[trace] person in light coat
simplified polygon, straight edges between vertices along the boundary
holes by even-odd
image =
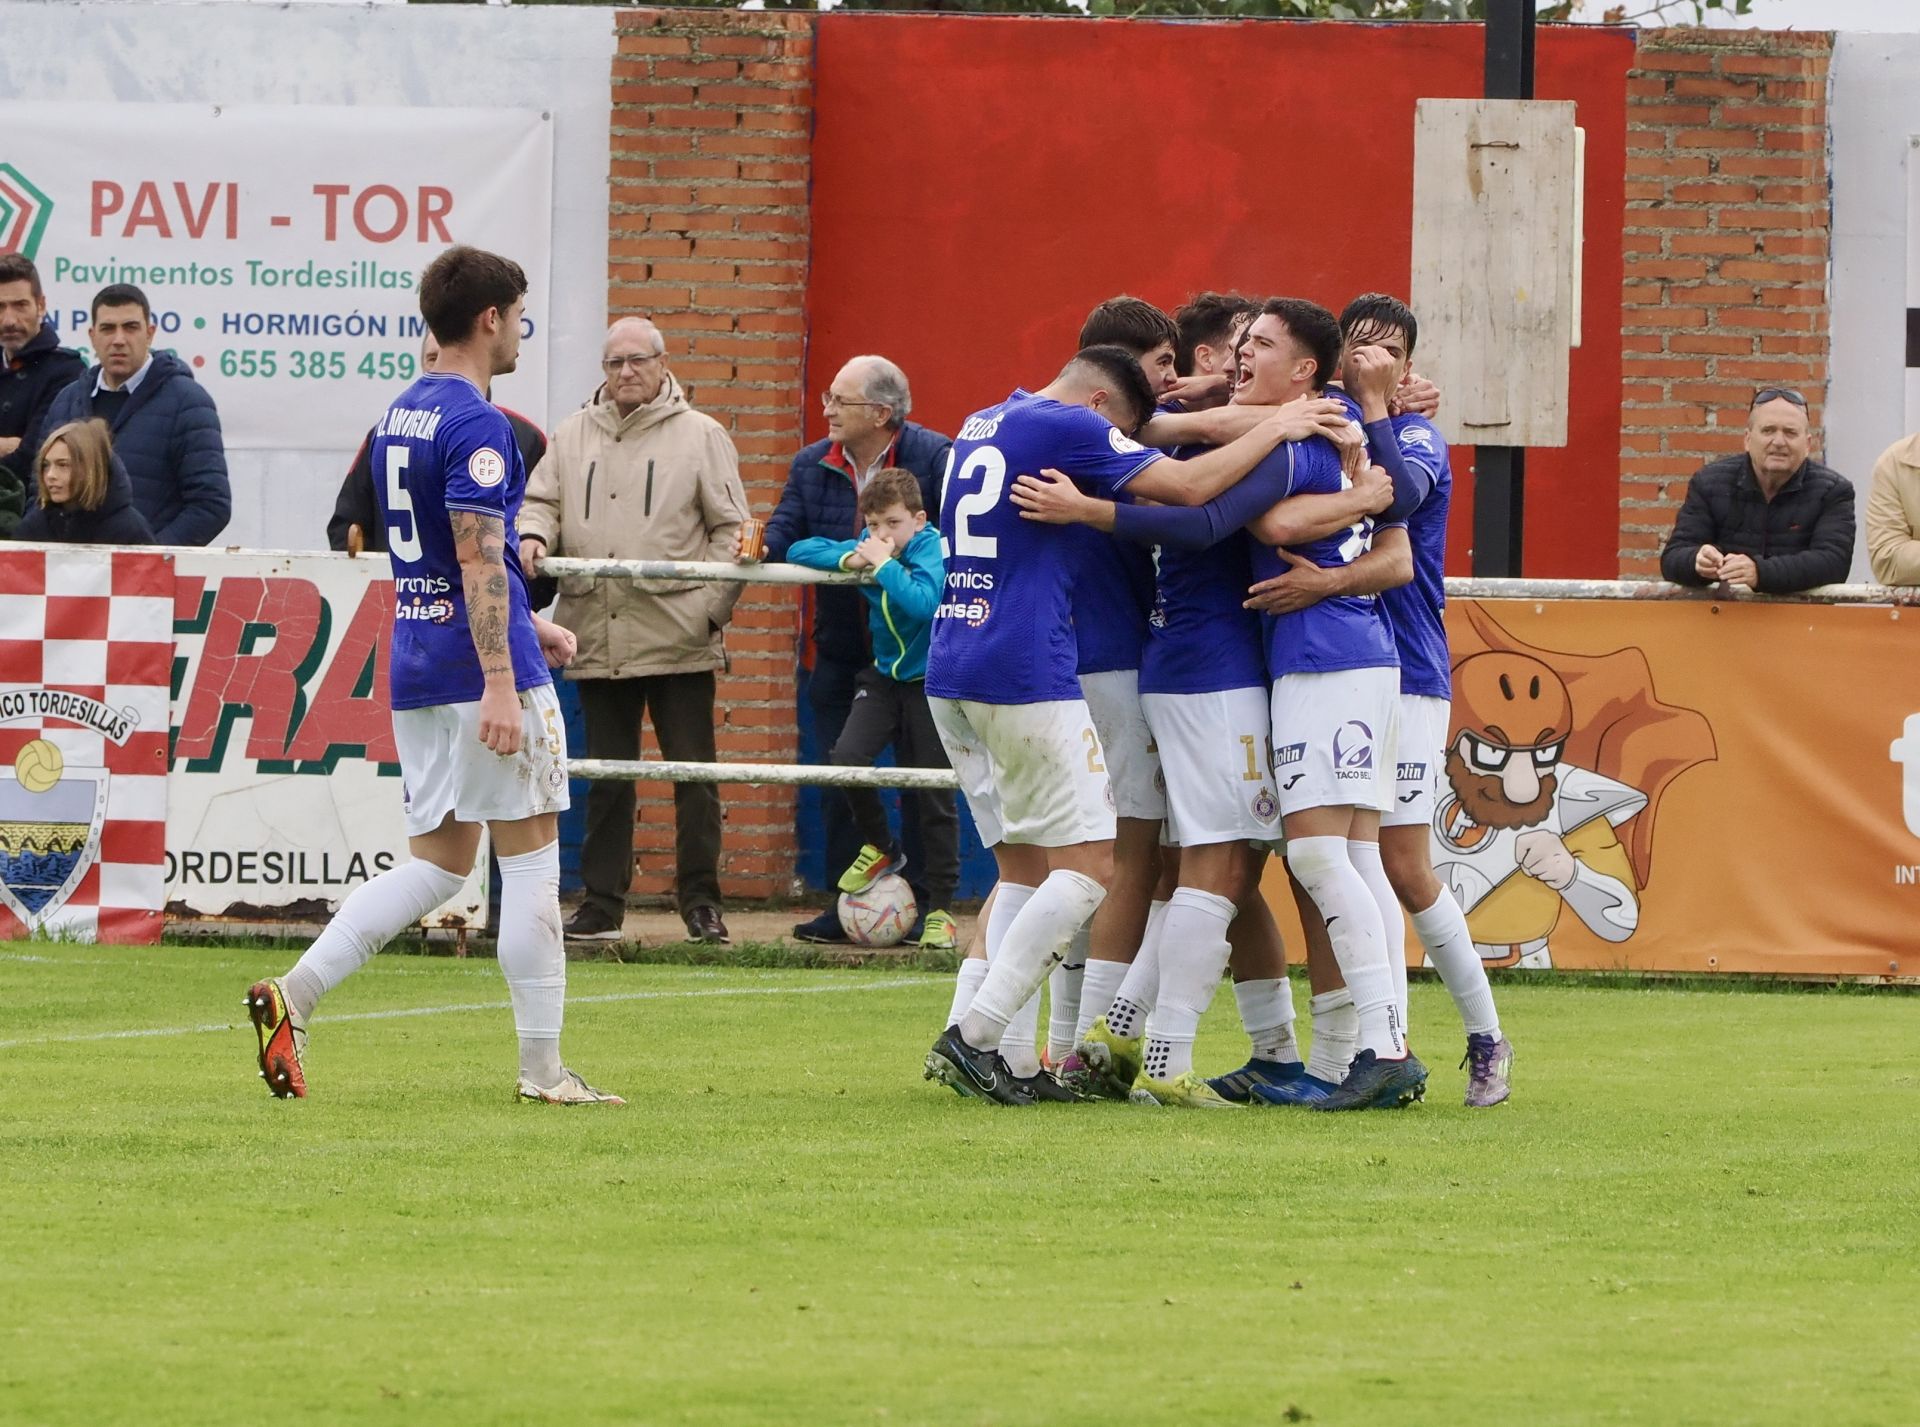
[[[1872,575],[1879,584],[1891,586],[1920,586],[1920,434],[1913,434],[1893,444],[1880,457],[1873,470],[1866,514],[1866,540]]]
[[[670,370],[661,333],[644,319],[624,318],[611,325],[604,347],[605,384],[596,400],[563,422],[531,478],[518,526],[522,563],[530,577],[542,556],[693,561],[728,561],[747,508],[734,445],[718,422],[693,409]],[[567,672],[578,683],[587,725],[588,758],[636,760],[643,714],[650,720],[661,755],[669,761],[715,762],[715,671],[724,663],[723,634],[742,586],[733,584],[568,576],[562,579],[554,620],[577,636],[578,652]],[[635,789],[630,782],[595,781],[589,795],[581,868],[587,894],[566,927],[575,940],[618,940],[634,869]],[[692,939],[727,942],[718,877],[722,811],[714,784],[676,784],[676,901]]]

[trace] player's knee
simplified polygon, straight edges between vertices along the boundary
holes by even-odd
[[[1420,911],[1432,905],[1440,890],[1440,884],[1432,869],[1430,856],[1425,843],[1425,828],[1421,827],[1421,841],[1414,842],[1383,836],[1380,845],[1382,862],[1390,884],[1402,904],[1412,911]]]
[[[1346,839],[1334,836],[1316,836],[1290,839],[1286,847],[1286,862],[1293,876],[1305,887],[1310,888],[1321,880],[1342,868],[1351,866]]]

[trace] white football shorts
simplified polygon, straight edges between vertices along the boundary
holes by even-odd
[[[990,847],[1000,842],[1055,847],[1110,840],[1116,835],[1114,801],[1100,739],[1084,699],[1003,705],[934,697],[928,700],[937,731],[968,802],[983,843]]]
[[[1430,823],[1434,814],[1438,782],[1442,774],[1450,721],[1450,700],[1437,697],[1402,694],[1400,700],[1392,804],[1383,812],[1382,826],[1424,825]]]
[[[1140,702],[1156,744],[1165,781],[1169,842],[1184,847],[1240,841],[1263,841],[1277,836],[1280,807],[1271,768],[1269,694],[1261,687],[1192,694],[1143,694]]]
[[[1283,816],[1318,807],[1347,806],[1379,811],[1390,800],[1399,706],[1399,669],[1389,667],[1283,675],[1272,687],[1273,770]]]
[[[549,683],[518,693],[522,712],[522,745],[518,753],[504,756],[491,751],[478,740],[479,701],[394,710],[393,723],[403,780],[406,830],[409,837],[432,832],[451,813],[458,822],[514,821],[539,814],[565,811],[569,806],[567,754],[564,726],[554,688]]]
[[[1079,676],[1083,695],[1103,748],[1117,817],[1157,821],[1166,817],[1167,800],[1154,740],[1142,712],[1137,670],[1117,670]]]

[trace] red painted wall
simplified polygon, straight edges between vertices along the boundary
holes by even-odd
[[[1125,290],[1171,308],[1202,287],[1311,297],[1334,308],[1368,288],[1407,293],[1410,268],[1414,100],[1480,94],[1483,38],[1479,25],[1109,21],[832,12],[818,19],[806,412],[810,438],[823,434],[816,397],[848,355],[876,350],[901,363],[913,383],[916,419],[950,432],[968,412],[1051,376],[1071,350],[1081,319],[1098,300]],[[1566,26],[1539,32],[1537,97],[1574,99],[1588,135],[1584,347],[1573,354],[1570,447],[1528,453],[1527,575],[1612,577],[1617,569],[1626,75],[1635,51],[1631,31]],[[1450,567],[1465,573],[1472,498],[1460,452]]]

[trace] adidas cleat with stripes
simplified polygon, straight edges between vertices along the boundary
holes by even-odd
[[[1283,1062],[1252,1058],[1246,1064],[1234,1071],[1210,1079],[1208,1083],[1222,1098],[1238,1104],[1249,1104],[1256,1086],[1279,1086],[1306,1078],[1304,1062]]]
[[[287,1003],[281,981],[270,977],[251,986],[244,999],[250,1019],[257,1032],[259,1073],[275,1098],[306,1098],[307,1092],[303,1062],[306,1029],[295,1020]]]

